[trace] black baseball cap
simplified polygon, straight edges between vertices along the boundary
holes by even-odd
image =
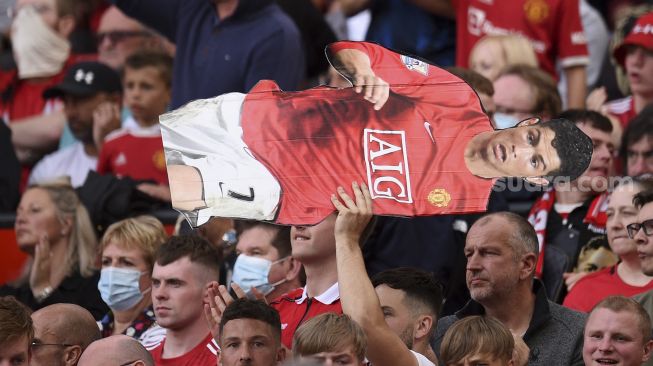
[[[50,88],[46,89],[43,93],[43,98],[47,99],[69,95],[81,97],[91,96],[99,92],[105,92],[110,93],[122,91],[122,87],[120,75],[110,67],[102,63],[93,61],[87,61],[74,64],[67,71],[62,82]]]

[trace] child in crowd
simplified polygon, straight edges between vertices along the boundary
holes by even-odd
[[[132,115],[124,124],[122,129],[108,135],[101,150],[98,161],[97,171],[101,174],[111,174],[121,177],[127,176],[137,180],[151,180],[161,185],[168,186],[165,159],[158,120],[158,116],[166,112],[171,96],[172,57],[159,51],[142,51],[132,55],[126,60],[123,75],[124,105],[131,111]]]
[[[442,365],[449,366],[468,365],[511,366],[517,366],[526,365],[528,358],[527,346],[522,342],[517,343],[516,339],[504,325],[495,318],[484,316],[468,316],[454,323],[445,334],[441,346],[441,359]]]

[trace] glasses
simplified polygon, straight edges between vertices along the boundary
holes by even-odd
[[[31,348],[35,348],[45,346],[54,346],[65,347],[69,347],[73,346],[72,344],[58,343],[42,343],[35,341],[33,341],[30,345]]]
[[[116,44],[122,42],[128,38],[135,37],[148,37],[153,35],[149,32],[143,31],[111,31],[107,32],[100,32],[96,34],[96,41],[98,45],[102,43],[107,38],[112,44]]]
[[[640,230],[641,229],[643,229],[645,235],[648,236],[652,236],[653,234],[653,219],[649,219],[649,220],[644,221],[641,223],[634,223],[627,225],[627,229],[628,235],[632,240]]]

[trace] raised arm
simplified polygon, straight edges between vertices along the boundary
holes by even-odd
[[[57,111],[47,115],[40,115],[26,118],[22,120],[15,121],[9,125],[12,131],[12,141],[18,158],[21,163],[31,163],[37,160],[44,154],[55,149],[58,145],[65,123],[65,115],[63,111]]]
[[[340,295],[343,312],[347,314],[363,328],[368,339],[367,359],[375,366],[418,365],[417,359],[398,336],[386,324],[376,292],[366,272],[361,249],[359,243],[362,233],[372,217],[372,201],[367,187],[364,183],[360,188],[355,182],[352,186],[354,193],[353,200],[341,186],[338,190],[339,198],[333,195],[331,200],[338,211],[334,232],[336,241],[337,270]]]

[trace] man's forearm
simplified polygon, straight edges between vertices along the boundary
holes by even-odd
[[[357,242],[353,242],[349,239],[336,239],[337,267],[339,288],[343,312],[349,315],[365,329],[376,322],[384,322],[383,316],[378,298],[371,282],[368,277],[365,267],[362,254]]]
[[[585,66],[575,66],[573,67],[565,68],[564,71],[567,81],[567,109],[583,109],[585,106],[585,101],[587,90],[586,70]]]
[[[65,115],[62,110],[46,115],[42,115],[14,121],[9,125],[12,131],[12,143],[18,149],[31,149],[43,152],[51,150],[57,146],[65,124]]]

